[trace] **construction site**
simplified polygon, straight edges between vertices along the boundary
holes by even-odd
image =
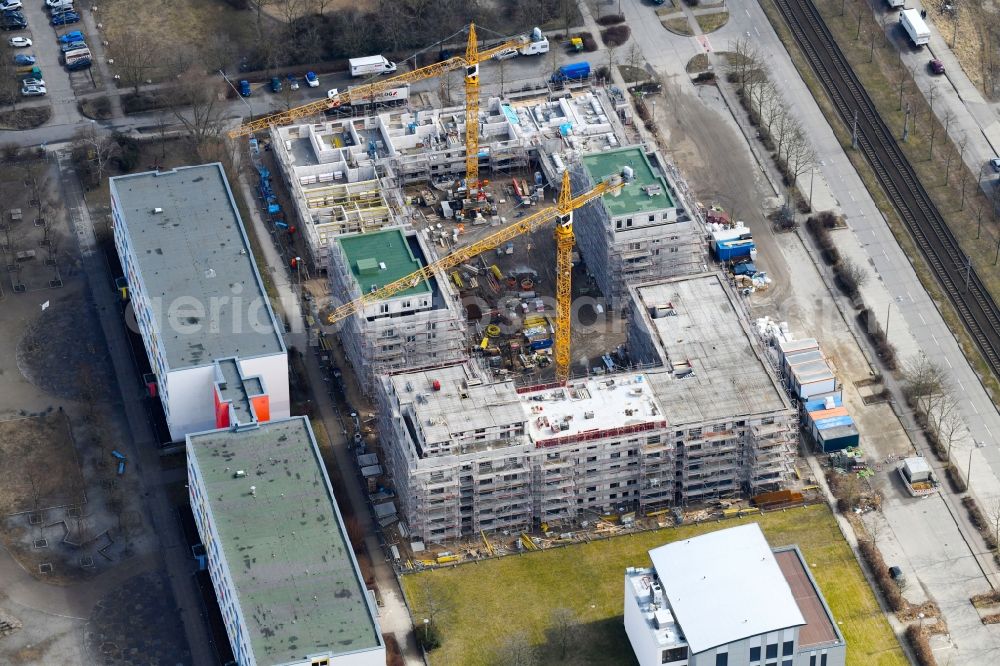
[[[341,92],[331,91],[328,99],[248,123],[231,134],[236,137],[266,128],[274,166],[289,198],[284,210],[269,198],[271,173],[259,166],[262,191],[275,233],[294,237],[301,251],[294,261],[320,291],[314,311],[326,324],[315,336],[320,347],[340,346],[373,410],[354,418],[356,459],[397,564],[429,551],[450,562],[447,544],[483,536],[489,553],[538,545],[523,535],[560,529],[565,534],[716,506],[787,488],[796,481],[797,413],[753,333],[741,295],[708,259],[710,226],[673,165],[639,138],[624,92],[587,75],[512,95],[480,96],[478,73],[492,55],[537,38],[525,36],[481,49],[471,28],[466,55]],[[466,106],[441,108],[429,94],[409,94],[409,84],[459,68],[465,70]],[[358,106],[356,99],[391,98],[384,104]],[[486,533],[507,535],[491,544]],[[342,370],[330,366],[337,384]]]

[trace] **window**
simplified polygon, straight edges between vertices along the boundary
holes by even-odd
[[[687,648],[682,647],[669,649],[663,651],[661,663],[666,664],[686,659],[688,656],[688,652]]]
[[[811,654],[809,660],[809,666],[816,666],[816,654]]]
[[[728,666],[728,653],[721,653],[717,654],[716,653],[716,657],[715,666]]]
[[[387,304],[380,304],[379,308],[379,312],[382,314],[387,314],[389,311],[389,305]]]
[[[794,641],[784,641],[782,647],[782,656],[789,656],[793,654],[794,648]]]
[[[654,222],[655,220],[655,214],[650,214],[648,220],[650,222]]]
[[[778,646],[775,642],[775,644],[768,644],[766,647],[766,655],[765,655],[767,659],[773,659],[777,658],[778,654]]]
[[[760,645],[755,647],[751,647],[749,651],[749,657],[751,662],[759,661],[761,657],[761,649]]]
[[[782,666],[793,666],[793,661],[792,659],[782,660]]]
[[[827,655],[825,652],[821,654],[820,659],[820,666],[827,666]]]

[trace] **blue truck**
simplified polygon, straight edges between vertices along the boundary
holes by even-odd
[[[562,83],[568,81],[587,79],[591,73],[591,68],[589,62],[580,62],[561,66],[551,77],[551,83]]]

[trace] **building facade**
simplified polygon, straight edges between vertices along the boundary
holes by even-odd
[[[187,435],[189,497],[198,530],[205,548],[210,574],[237,665],[245,666],[384,666],[386,657],[373,595],[367,591],[307,417],[298,417],[261,423],[254,415],[254,403],[246,402],[242,407],[230,406],[228,428]]]
[[[834,618],[800,551],[794,546],[771,550],[756,522],[672,543],[649,551],[653,567],[626,569],[624,591],[624,625],[639,666],[845,666],[847,646]]]
[[[459,362],[467,358],[466,328],[459,299],[450,282],[435,275],[389,298],[367,304],[361,311],[343,320],[340,335],[346,354],[367,394],[371,394],[376,375],[406,368],[413,369]],[[427,245],[419,234],[402,227],[393,227],[370,233],[338,236],[331,246],[329,273],[333,296],[340,302],[350,302],[373,290],[411,274],[432,261]]]
[[[583,155],[580,164],[571,167],[572,185],[575,192],[583,192],[609,176],[622,175],[626,183],[618,193],[595,200],[574,213],[574,227],[578,248],[589,273],[594,277],[610,308],[618,310],[628,305],[627,285],[634,282],[684,275],[704,271],[705,251],[700,224],[683,205],[677,186],[658,153],[648,152],[638,145]]]
[[[244,229],[221,164],[217,163],[110,178],[114,240],[126,278],[131,306],[156,380],[156,390],[162,404],[172,440],[182,441],[186,434],[216,427],[213,388],[216,378],[216,359],[234,359],[244,377],[257,377],[269,400],[269,414],[277,419],[289,416],[288,366],[285,345],[253,258]]]
[[[628,348],[653,353],[647,369],[571,380],[564,386],[516,387],[512,381],[495,381],[473,362],[431,369],[380,375],[375,384],[379,430],[402,516],[413,534],[430,541],[458,538],[485,531],[533,528],[542,523],[574,525],[602,514],[650,511],[780,488],[790,475],[797,443],[796,415],[741,319],[726,285],[714,273],[648,285],[635,292],[637,337]],[[660,297],[660,288],[670,292],[675,310],[669,323],[681,328],[671,332],[637,316]],[[677,336],[702,343],[710,354],[678,347]],[[670,345],[653,346],[651,334],[669,336]]]

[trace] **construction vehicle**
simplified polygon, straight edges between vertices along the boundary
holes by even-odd
[[[286,111],[273,114],[245,123],[227,134],[231,138],[250,135],[257,131],[290,123],[298,119],[311,116],[359,101],[363,104],[383,91],[399,87],[403,84],[435,77],[457,69],[465,69],[466,113],[466,184],[470,199],[475,199],[479,189],[479,83],[479,63],[505,50],[512,48],[520,49],[531,45],[531,36],[523,35],[480,51],[474,23],[470,23],[465,56],[451,58],[373,83],[353,87],[343,92]]]
[[[572,227],[572,211],[591,201],[621,188],[623,181],[620,176],[614,176],[599,183],[589,191],[574,197],[571,192],[569,170],[563,172],[562,184],[557,205],[546,207],[509,225],[490,235],[429,264],[406,276],[364,294],[360,297],[333,310],[327,320],[331,325],[362,310],[365,306],[391,297],[439,274],[446,274],[451,269],[468,261],[485,251],[493,250],[523,234],[532,232],[554,219],[558,219],[555,233],[557,250],[556,287],[557,312],[553,347],[557,381],[564,382],[568,379],[570,359],[570,328],[572,273],[572,256],[575,239]]]

